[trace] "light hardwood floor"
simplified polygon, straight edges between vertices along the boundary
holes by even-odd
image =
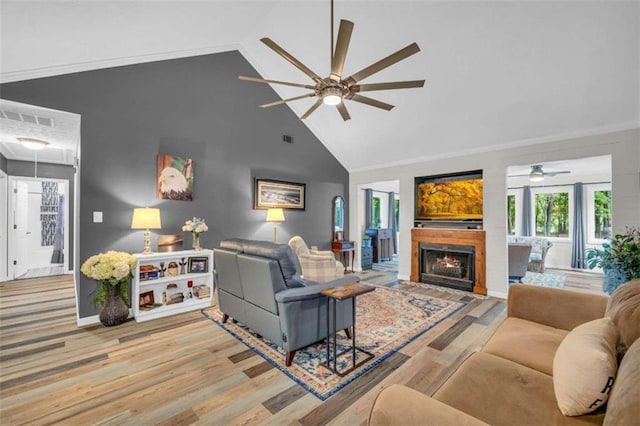
[[[99,325],[83,328],[76,327],[74,292],[72,278],[68,275],[0,283],[0,357],[1,367],[0,390],[0,423],[4,425],[31,424],[182,424],[282,424],[289,425],[334,424],[365,425],[373,400],[382,387],[395,383],[402,383],[428,394],[432,393],[468,354],[479,349],[505,315],[505,302],[494,298],[479,299],[464,294],[398,283],[403,289],[448,299],[465,301],[468,305],[432,329],[327,400],[321,401],[303,389],[241,343],[208,320],[198,311],[142,323],[131,320],[120,326],[109,328]]]

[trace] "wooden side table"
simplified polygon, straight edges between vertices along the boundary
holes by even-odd
[[[375,287],[360,283],[351,283],[346,285],[329,288],[319,292],[327,297],[327,309],[326,316],[327,334],[327,354],[326,363],[320,364],[342,377],[348,374],[374,357],[372,353],[356,346],[356,297],[375,290]],[[343,301],[351,298],[352,304],[352,338],[351,347],[339,353],[337,351],[337,322],[336,313],[338,300]],[[352,352],[352,367],[342,372],[338,371],[337,366],[337,357],[350,351]],[[356,351],[363,353],[367,356],[360,361],[356,363]],[[330,319],[331,305],[333,305],[333,330],[330,329]],[[331,352],[333,352],[333,366],[331,366]],[[333,339],[333,344],[330,343]]]
[[[331,250],[338,255],[338,259],[343,263],[345,267],[344,271],[347,272],[348,267],[349,263],[348,254],[351,253],[351,272],[354,272],[355,250],[355,242],[347,240],[342,240],[338,241],[333,241]]]

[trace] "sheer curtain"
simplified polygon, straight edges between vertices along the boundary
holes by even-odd
[[[365,189],[365,228],[374,228],[373,221],[373,189]]]
[[[530,186],[526,185],[523,188],[522,227],[522,236],[532,236],[532,225],[531,220],[532,216],[532,212],[531,193]]]
[[[388,228],[392,230],[393,253],[397,255],[397,227],[395,211],[395,196],[394,192],[388,192]]]
[[[573,226],[571,265],[572,268],[586,269],[585,253],[586,249],[585,238],[585,231],[583,203],[583,184],[580,182],[574,184],[574,203]]]
[[[59,199],[58,210],[56,217],[55,224],[55,232],[53,240],[53,251],[51,261],[52,264],[59,264],[64,263],[64,195],[59,195]]]

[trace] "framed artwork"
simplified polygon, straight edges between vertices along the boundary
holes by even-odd
[[[189,158],[185,158],[171,155],[160,154],[157,158],[157,181],[156,195],[157,199],[189,201],[193,200],[194,171],[193,160]]]
[[[203,273],[208,271],[208,257],[190,257],[188,261],[188,273]]]
[[[267,209],[273,207],[277,207],[287,209],[294,209],[305,210],[305,194],[306,184],[280,181],[261,179],[256,179],[256,184],[254,196],[254,209]]]
[[[148,292],[141,293],[139,297],[139,307],[145,307],[150,305],[154,305],[155,301],[154,300],[154,292],[152,291],[146,291]]]

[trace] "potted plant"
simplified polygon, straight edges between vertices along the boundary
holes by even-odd
[[[88,277],[98,281],[98,287],[93,301],[96,307],[102,307],[99,317],[101,322],[106,326],[114,326],[125,322],[129,314],[129,298],[128,289],[130,280],[132,276],[132,270],[136,264],[136,258],[130,254],[125,252],[108,251],[88,258],[81,267],[81,272]]]
[[[602,269],[605,276],[603,286],[604,293],[611,294],[618,287],[631,279],[640,278],[640,229],[633,227],[627,227],[625,233],[615,235],[608,243],[604,243],[602,249],[593,248],[587,250],[587,264],[590,269],[598,267]]]

